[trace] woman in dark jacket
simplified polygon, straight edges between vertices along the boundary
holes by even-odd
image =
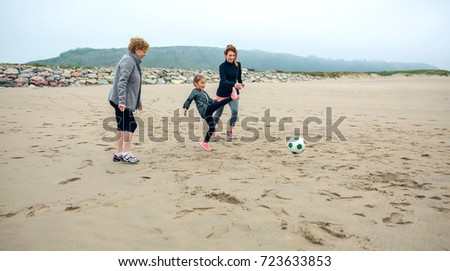
[[[239,92],[244,86],[242,79],[242,74],[241,63],[237,61],[237,51],[236,47],[230,44],[225,48],[224,53],[226,60],[219,66],[220,80],[219,86],[216,93],[216,100],[220,101],[230,96],[233,88],[237,89],[238,99],[230,102],[228,104],[231,110],[231,117],[228,124],[227,131],[227,136],[230,140],[234,138],[233,128],[237,121],[238,116]],[[214,119],[217,124],[222,114],[223,110],[223,106],[215,111]]]

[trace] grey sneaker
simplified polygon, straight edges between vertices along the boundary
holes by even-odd
[[[122,156],[122,161],[126,163],[129,163],[134,164],[139,162],[139,161],[132,153],[128,153]]]
[[[232,139],[236,139],[236,137],[232,131],[228,131],[226,132],[227,138],[227,139],[232,140]]]
[[[118,162],[123,161],[123,156],[121,155],[114,154],[113,157],[113,162]]]

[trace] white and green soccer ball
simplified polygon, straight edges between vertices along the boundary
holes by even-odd
[[[290,151],[294,154],[299,154],[304,151],[305,147],[306,147],[305,142],[303,138],[299,136],[294,136],[288,141],[287,145]]]

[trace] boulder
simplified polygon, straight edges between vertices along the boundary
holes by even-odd
[[[19,75],[19,70],[15,68],[9,68],[7,69],[2,73],[8,76],[11,75],[17,75],[15,76]]]

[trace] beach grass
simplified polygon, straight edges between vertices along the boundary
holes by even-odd
[[[449,77],[450,71],[446,70],[396,70],[394,71],[388,71],[366,72],[289,72],[277,71],[283,73],[288,73],[301,74],[305,76],[315,77],[330,78],[337,78],[349,76],[368,75],[390,76],[399,74],[407,76],[418,75],[429,75],[444,76]]]
[[[446,70],[401,70],[397,71],[389,71],[375,72],[371,72],[368,74],[372,73],[373,74],[377,74],[381,76],[390,76],[396,74],[402,74],[407,76],[410,75],[433,75],[444,76],[448,77],[450,73],[450,71]]]

